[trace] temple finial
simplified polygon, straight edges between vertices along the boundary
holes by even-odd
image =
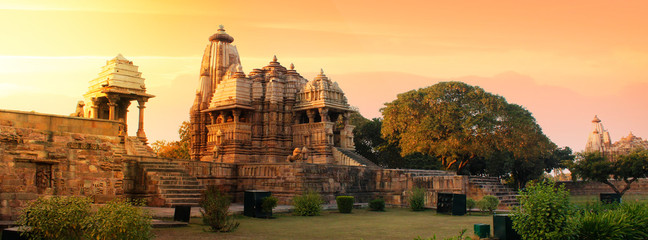
[[[221,25],[219,25],[219,30],[223,30],[224,32],[224,27],[221,23]]]
[[[290,70],[294,70],[294,65],[292,62],[290,65]]]
[[[275,54],[273,57],[273,62],[277,62],[277,58]]]
[[[320,73],[321,74],[323,75],[324,73],[323,68],[319,69],[321,70]]]

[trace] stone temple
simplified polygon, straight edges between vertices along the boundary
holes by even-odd
[[[224,162],[229,163],[271,163],[286,162],[286,157],[294,152],[301,152],[302,158],[293,160],[324,164],[342,163],[345,150],[353,150],[353,126],[349,124],[348,118],[351,110],[343,91],[322,72],[309,82],[297,72],[291,63],[290,70],[281,65],[275,56],[267,66],[253,70],[247,76],[243,71],[236,46],[230,44],[235,40],[222,29],[209,38],[210,42],[205,50],[200,71],[200,83],[191,111],[191,158],[195,160]],[[360,162],[352,165],[375,165],[363,158],[354,158]]]
[[[235,202],[242,202],[245,190],[267,190],[278,198],[281,204],[290,204],[294,196],[309,190],[320,192],[326,202],[334,202],[335,197],[341,195],[356,196],[356,201],[365,202],[378,197],[393,205],[404,205],[414,185],[426,189],[428,207],[435,206],[438,193],[462,193],[473,199],[489,194],[498,196],[505,207],[515,203],[515,195],[495,179],[457,175],[453,172],[434,170],[382,169],[354,152],[353,127],[349,122],[350,108],[342,89],[322,72],[310,81],[304,78],[291,66],[287,68],[281,65],[275,57],[267,66],[244,73],[234,40],[222,27],[209,39],[200,68],[199,86],[190,111],[191,131],[191,160],[159,158],[148,145],[144,127],[145,103],[155,96],[148,93],[137,66],[120,54],[106,63],[97,77],[89,81],[89,88],[70,116],[8,110],[0,110],[0,219],[15,219],[21,208],[30,201],[42,196],[88,196],[97,204],[118,197],[145,199],[150,206],[197,205],[203,190],[210,185],[215,185],[233,196]],[[127,136],[128,108],[133,101],[137,102],[139,123],[136,136]]]
[[[648,149],[648,141],[634,135],[630,132],[628,136],[621,138],[619,141],[612,143],[609,132],[605,130],[599,118],[596,115],[592,121],[592,132],[589,134],[585,149],[586,152],[599,152],[608,157],[609,160],[614,161],[618,155],[630,153],[632,151],[638,149]]]

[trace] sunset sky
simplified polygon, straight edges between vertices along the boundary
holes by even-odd
[[[222,25],[235,40],[245,73],[267,65],[274,54],[285,67],[294,62],[295,69],[310,80],[321,69],[345,91],[350,104],[359,108],[362,115],[368,118],[381,117],[379,109],[396,98],[398,93],[431,85],[441,81],[463,81],[503,96],[510,102],[524,106],[533,113],[546,135],[559,146],[568,146],[579,152],[584,148],[594,114],[599,116],[615,141],[631,132],[641,138],[648,137],[648,1],[554,1],[484,0],[462,1],[226,1],[168,1],[6,0],[0,0],[0,108],[66,115],[74,112],[76,103],[87,90],[89,81],[95,78],[106,61],[120,53],[140,67],[149,93],[156,95],[146,106],[145,127],[149,140],[176,140],[179,123],[189,118],[188,114],[198,83],[200,59],[209,37]],[[130,110],[131,115],[138,113],[134,103]]]

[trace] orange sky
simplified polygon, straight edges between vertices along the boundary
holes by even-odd
[[[344,89],[351,105],[358,106],[365,117],[380,117],[379,110],[385,102],[392,101],[398,93],[448,80],[458,80],[481,86],[529,109],[551,139],[559,145],[581,150],[584,146],[594,113],[598,114],[615,141],[631,132],[648,139],[648,93],[648,2],[644,1],[436,1],[268,1],[50,1],[0,1],[0,108],[69,115],[105,61],[120,53],[140,67],[149,92],[158,96],[149,102],[146,111],[146,132],[151,140],[176,138],[180,122],[187,119],[198,77],[200,58],[209,36],[222,24],[235,39],[245,72],[266,65],[275,53],[284,66],[294,63],[298,71],[310,79],[321,68]]]

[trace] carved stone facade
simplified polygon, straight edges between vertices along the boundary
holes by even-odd
[[[200,71],[200,85],[190,112],[191,126],[191,156],[193,160],[233,163],[275,163],[286,162],[287,157],[296,149],[300,150],[300,161],[324,164],[336,164],[332,148],[354,149],[353,140],[353,126],[349,124],[348,118],[351,111],[343,91],[322,72],[309,82],[295,70],[293,65],[288,69],[281,65],[275,56],[267,66],[253,70],[246,76],[242,69],[236,46],[230,44],[235,40],[221,27],[217,33],[209,38],[210,42],[206,47]]]

